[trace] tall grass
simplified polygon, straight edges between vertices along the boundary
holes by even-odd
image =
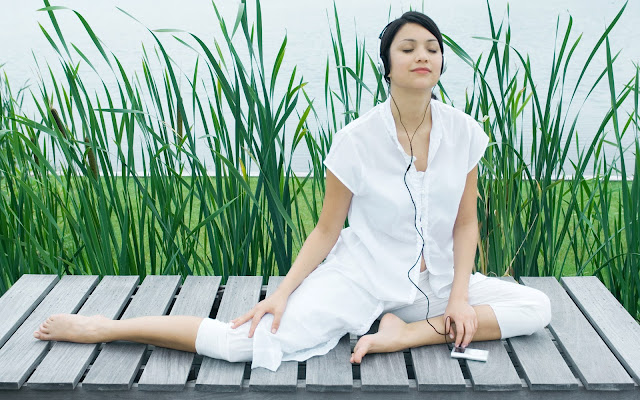
[[[231,29],[212,3],[223,36],[210,43],[193,34],[176,32],[173,38],[199,54],[192,76],[187,76],[176,65],[164,46],[167,30],[149,31],[156,44],[152,52],[142,51],[142,75],[126,72],[116,54],[108,52],[81,14],[43,1],[54,31],[41,30],[59,56],[62,79],[46,64],[37,89],[13,91],[8,76],[0,81],[0,255],[0,294],[24,273],[165,274],[269,275],[286,273],[313,224],[317,223],[324,190],[324,158],[336,130],[358,117],[367,91],[375,104],[386,99],[385,86],[372,57],[357,37],[353,62],[346,54],[337,8],[334,4],[335,29],[331,33],[333,54],[327,57],[324,84],[326,116],[319,113],[295,67],[289,76],[281,77],[287,41],[285,36],[273,61],[264,61],[261,3],[255,0],[255,22],[250,24],[244,0]],[[564,95],[567,71],[581,36],[572,41],[572,19],[560,30],[546,93],[537,92],[528,55],[523,55],[510,43],[510,21],[495,23],[488,4],[491,50],[487,57],[474,60],[449,36],[445,35],[446,46],[474,71],[474,91],[467,95],[463,110],[482,122],[491,142],[479,171],[479,220],[478,269],[487,274],[537,275],[596,274],[633,315],[639,316],[640,258],[640,141],[638,137],[639,68],[621,87],[612,74],[614,61],[608,36],[625,9],[626,4],[606,28],[584,65],[569,98]],[[569,149],[579,143],[576,128],[579,110],[570,121],[567,113],[579,87],[599,83],[582,81],[597,53],[604,45],[607,65],[598,77],[609,84],[611,103],[592,142],[570,160]],[[55,15],[72,11],[84,26],[101,58],[89,60],[82,49],[67,41]],[[107,65],[117,83],[117,90],[85,87],[79,65],[87,66],[98,76],[96,64]],[[298,177],[284,161],[303,142],[310,155],[310,174]],[[38,116],[25,115],[21,107],[26,95],[35,100]],[[278,79],[285,79],[287,90],[280,98],[273,93]],[[616,149],[616,159],[606,159],[603,149],[612,142]],[[207,168],[198,156],[204,148],[215,164]],[[635,165],[626,165],[622,153],[635,151]],[[622,148],[625,135],[635,136],[633,148]],[[240,49],[232,42],[236,34],[243,38],[246,48]],[[523,136],[533,135],[532,147],[525,151]],[[375,88],[365,85],[367,71],[372,72]],[[142,157],[136,157],[133,144],[141,140]],[[296,130],[285,131],[285,122],[294,119]],[[254,179],[247,174],[254,165],[261,173]],[[440,86],[440,99],[450,101],[444,86]],[[339,88],[333,89],[329,82],[335,73]],[[311,132],[310,118],[316,118],[316,132]],[[568,164],[574,168],[570,175],[564,172]],[[162,74],[150,72],[159,64]],[[621,112],[632,102],[631,112]]]

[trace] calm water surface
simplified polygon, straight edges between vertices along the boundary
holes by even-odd
[[[193,32],[213,48],[213,38],[224,42],[211,1],[193,0],[141,0],[131,1],[105,0],[98,2],[68,0],[51,2],[77,10],[85,17],[108,50],[116,54],[130,74],[137,73],[143,78],[141,65],[142,45],[151,53],[155,43],[146,28],[117,9],[121,7],[151,29],[172,28]],[[529,54],[539,93],[546,93],[558,22],[562,34],[571,14],[574,20],[570,42],[583,35],[569,67],[565,91],[571,91],[592,48],[624,3],[620,0],[512,1],[509,6],[513,46],[523,54]],[[283,94],[294,66],[307,84],[305,88],[322,119],[326,117],[324,106],[324,74],[327,57],[332,55],[330,30],[335,32],[333,1],[323,0],[309,1],[270,0],[261,2],[265,48],[265,65],[272,65],[283,38],[287,35],[287,49],[276,90],[278,100]],[[348,63],[354,65],[356,35],[359,42],[365,39],[367,52],[373,56],[377,53],[377,36],[387,22],[412,8],[424,11],[436,21],[443,32],[459,44],[475,59],[482,54],[486,60],[491,44],[474,36],[490,37],[487,3],[479,0],[421,1],[337,0],[336,4]],[[58,57],[40,30],[39,23],[54,36],[55,32],[46,13],[36,11],[45,5],[37,0],[12,1],[0,0],[4,12],[0,34],[0,63],[14,90],[26,84],[38,95],[38,63],[43,74],[48,62],[57,75],[60,71]],[[610,36],[612,52],[622,51],[614,66],[617,90],[632,77],[640,58],[640,1],[631,0]],[[117,93],[116,81],[73,12],[63,10],[55,12],[65,38],[82,50],[100,71],[100,78],[85,65],[80,69],[85,85],[100,92],[103,80],[113,94]],[[605,78],[582,108],[577,126],[580,145],[589,144],[611,103]],[[472,91],[472,70],[445,48],[448,59],[448,70],[441,80],[457,107],[463,107],[465,91]],[[174,39],[170,33],[158,33],[169,53],[188,77],[192,75],[197,55]],[[569,112],[569,122],[606,63],[604,44],[595,57]],[[303,142],[289,160],[295,172],[308,172],[308,154]],[[217,6],[229,26],[234,25],[238,1],[217,1]],[[491,0],[493,19],[498,21],[507,19],[507,2]],[[27,97],[24,107],[27,114],[35,115],[36,109]],[[365,93],[361,113],[372,107],[371,97]],[[531,125],[524,121],[525,148],[529,147],[531,136],[527,131]],[[285,127],[289,137],[293,134],[297,121],[292,120]],[[204,145],[199,154],[209,166],[211,160]],[[249,19],[254,20],[255,1],[249,1]],[[364,82],[373,86],[373,74],[367,69]],[[240,48],[244,47],[242,33],[233,40]],[[205,81],[198,93],[205,97],[209,83]],[[331,83],[334,90],[339,87],[332,69]],[[628,164],[634,155],[631,149],[624,154]],[[623,142],[631,143],[634,132],[629,131]],[[606,149],[608,160],[615,156],[615,149]],[[197,118],[195,128],[198,136],[202,134]],[[177,37],[188,40],[187,34],[178,32]],[[512,69],[520,68],[513,56]],[[299,103],[298,109],[301,114],[306,103]],[[159,72],[162,66],[156,62],[154,68]],[[182,84],[187,88],[187,80],[182,76]],[[577,159],[573,149],[570,158]],[[250,173],[258,174],[255,166]]]

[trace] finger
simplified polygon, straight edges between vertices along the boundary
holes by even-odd
[[[264,312],[261,311],[261,312],[256,313],[253,318],[252,323],[250,328],[248,337],[250,338],[253,337],[254,332],[258,324],[264,315]]]
[[[253,317],[254,313],[254,312],[253,308],[252,310],[248,312],[242,316],[231,321],[233,325],[232,326],[233,330],[234,329],[243,324]]]
[[[451,328],[450,319],[451,318],[447,317],[445,319],[445,335],[448,334],[450,335],[450,338],[452,338],[450,331]]]
[[[274,318],[271,329],[271,333],[274,334],[276,333],[279,327],[280,321],[283,313],[281,312],[279,312],[274,314]]]
[[[468,346],[472,339],[474,332],[474,330],[471,325],[473,323],[469,323],[468,326],[465,326],[465,333],[463,341],[462,346],[466,348]]]
[[[459,321],[459,323],[456,323],[456,337],[455,344],[456,342],[456,347],[459,347],[461,345],[464,335],[465,327],[462,321]]]

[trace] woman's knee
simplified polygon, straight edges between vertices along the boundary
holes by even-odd
[[[540,329],[546,327],[551,321],[552,316],[550,300],[548,296],[544,292],[534,289],[537,293],[536,298],[536,311],[540,318]]]
[[[551,307],[549,297],[543,292],[533,288],[527,287],[520,287],[518,295],[513,297],[508,301],[502,301],[491,304],[498,320],[502,334],[503,339],[516,336],[525,335],[530,335],[547,326],[551,320]]]
[[[528,328],[524,334],[529,335],[534,333],[539,330],[543,329],[551,322],[551,306],[549,297],[543,292],[533,288],[529,288],[529,298],[526,306],[530,311],[528,315],[532,317],[529,323],[525,324]]]

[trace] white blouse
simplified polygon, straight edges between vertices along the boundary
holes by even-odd
[[[437,100],[431,100],[432,126],[430,137],[426,172],[417,171],[413,163],[405,179],[415,203],[415,209],[404,181],[404,174],[411,160],[398,140],[389,98],[350,123],[334,135],[332,145],[323,163],[353,194],[348,214],[349,228],[344,228],[329,255],[341,264],[343,273],[361,285],[379,300],[413,303],[417,289],[409,280],[408,274],[417,285],[422,253],[430,275],[429,282],[437,297],[449,297],[454,274],[453,263],[453,229],[468,172],[476,165],[484,153],[489,139],[480,126],[472,117]],[[470,276],[470,284],[487,277],[479,273]]]

